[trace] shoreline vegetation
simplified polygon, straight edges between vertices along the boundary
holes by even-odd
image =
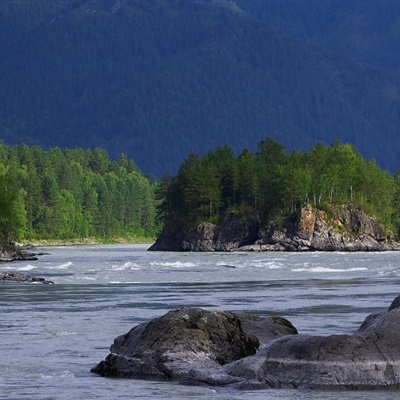
[[[89,246],[114,245],[145,244],[151,247],[154,243],[156,239],[147,237],[137,238],[119,238],[101,239],[92,237],[90,238],[81,238],[65,240],[57,239],[49,239],[15,242],[5,248],[0,245],[0,263],[5,262],[9,262],[33,260],[37,260],[39,256],[42,256],[49,253],[37,252],[38,249],[45,247]]]
[[[90,237],[92,238],[78,238],[65,240],[59,239],[45,239],[33,240],[18,242],[16,244],[19,248],[26,249],[40,247],[72,246],[99,245],[108,245],[131,244],[147,244],[151,245],[155,242],[156,238],[152,237],[132,238],[128,238],[118,237],[106,239],[98,238]]]
[[[110,159],[106,150],[99,148],[93,150],[53,148],[49,150],[44,150],[37,146],[18,145],[8,146],[0,141],[0,210],[0,247],[12,251],[13,243],[29,244],[34,243],[43,243],[49,245],[76,243],[99,243],[140,242],[153,241],[161,226],[156,214],[157,204],[154,193],[158,183],[155,178],[145,176],[138,170],[133,161],[122,153],[116,161]]]
[[[258,152],[253,153],[245,149],[237,156],[229,146],[219,147],[202,156],[191,154],[184,160],[175,176],[165,175],[160,180],[143,175],[126,155],[121,154],[116,162],[111,160],[104,149],[98,148],[91,150],[54,148],[46,151],[37,146],[18,145],[8,146],[0,141],[0,213],[0,249],[3,254],[11,255],[17,243],[27,246],[54,246],[135,243],[155,243],[150,250],[207,251],[228,251],[255,244],[257,251],[341,249],[354,251],[398,247],[400,219],[400,172],[392,175],[378,166],[374,160],[366,161],[352,145],[335,142],[329,147],[319,143],[306,152],[286,152],[283,145],[268,138],[258,144]],[[302,213],[308,213],[308,219],[301,218]]]

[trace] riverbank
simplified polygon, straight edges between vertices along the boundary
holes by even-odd
[[[92,237],[88,238],[83,238],[63,240],[64,239],[40,239],[21,241],[16,243],[12,243],[7,246],[1,247],[0,245],[0,262],[22,261],[29,260],[37,260],[38,256],[43,255],[43,253],[38,253],[35,249],[43,247],[57,247],[80,246],[121,245],[146,244],[150,246],[154,243],[155,239],[143,237],[139,238],[118,238],[102,239]]]
[[[124,238],[120,237],[114,238],[106,238],[108,239],[100,238],[91,237],[87,238],[65,239],[35,239],[17,242],[16,245],[24,249],[28,249],[38,247],[68,246],[87,245],[96,245],[119,244],[140,244],[155,243],[155,237],[146,237]]]

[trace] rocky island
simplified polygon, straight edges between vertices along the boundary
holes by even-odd
[[[333,143],[329,148],[319,143],[306,152],[295,151],[288,153],[280,143],[268,138],[258,144],[258,151],[253,153],[246,149],[237,157],[227,145],[201,156],[192,153],[181,165],[176,175],[172,177],[165,177],[160,183],[157,194],[160,201],[158,209],[159,217],[165,227],[151,250],[184,251],[380,251],[400,249],[399,243],[394,242],[400,237],[400,173],[392,176],[373,161],[367,161],[349,144]]]
[[[110,349],[111,353],[91,371],[102,376],[178,382],[182,384],[220,386],[238,389],[266,389],[273,388],[366,390],[371,389],[400,389],[400,352],[398,328],[400,323],[400,296],[395,299],[387,310],[369,315],[353,335],[312,336],[300,335],[288,320],[275,316],[264,317],[228,312],[206,310],[198,308],[186,308],[173,310],[162,316],[137,326],[124,335],[117,337]]]
[[[361,210],[344,206],[332,209],[330,215],[324,211],[309,206],[301,209],[294,220],[288,219],[278,224],[272,223],[263,224],[256,215],[244,216],[233,213],[228,213],[220,224],[214,224],[209,222],[201,223],[194,229],[187,229],[182,225],[176,224],[166,225],[154,245],[148,250],[155,251],[377,251],[400,250],[400,245],[386,234],[384,226]]]

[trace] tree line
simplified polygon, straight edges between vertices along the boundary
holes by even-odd
[[[156,217],[156,205],[154,197],[155,182],[143,176],[132,161],[122,153],[117,161],[111,160],[106,150],[99,148],[92,150],[85,150],[81,148],[62,150],[56,147],[46,151],[37,146],[30,147],[26,145],[8,146],[0,142],[0,244],[12,241],[35,239],[68,239],[92,237],[108,239],[115,237],[135,238],[154,237],[159,229]]]
[[[319,143],[306,152],[295,151],[288,154],[281,144],[269,138],[259,143],[257,153],[243,150],[237,157],[229,146],[223,146],[202,156],[191,154],[181,165],[175,177],[164,176],[159,185],[158,197],[161,201],[159,212],[165,223],[185,223],[194,225],[200,221],[219,222],[227,212],[258,214],[263,222],[293,216],[302,207],[308,204],[327,211],[331,206],[348,204],[361,209],[375,217],[395,234],[400,220],[400,173],[393,176],[380,168],[374,160],[366,161],[353,146],[335,141],[330,147]]]
[[[348,205],[359,208],[375,217],[397,236],[400,219],[400,171],[393,176],[380,168],[374,160],[365,160],[352,145],[335,142],[329,147],[319,143],[306,152],[295,151],[288,154],[280,143],[268,138],[258,144],[258,152],[245,149],[237,156],[227,144],[209,152],[203,156],[191,154],[181,164],[175,176],[166,175],[158,182],[142,175],[133,162],[122,153],[116,161],[111,160],[106,150],[99,148],[93,150],[52,148],[46,151],[37,146],[18,145],[9,147],[0,141],[0,244],[21,240],[48,239],[75,239],[89,237],[103,238],[124,237],[129,239],[154,238],[164,224],[181,224],[193,226],[202,221],[220,222],[228,212],[259,216],[263,222],[279,221],[296,215],[300,208],[308,204],[329,211],[331,206]]]

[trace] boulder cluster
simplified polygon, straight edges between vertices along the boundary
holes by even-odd
[[[400,389],[400,342],[399,338],[400,314],[400,296],[393,301],[388,310],[369,315],[355,333],[347,335],[315,336],[300,335],[292,324],[284,318],[276,316],[259,316],[229,312],[211,311],[198,308],[184,308],[170,311],[163,316],[137,326],[124,335],[117,337],[110,349],[111,353],[91,371],[102,376],[152,380],[173,381],[193,385],[226,386],[239,389],[295,388],[320,389]]]

